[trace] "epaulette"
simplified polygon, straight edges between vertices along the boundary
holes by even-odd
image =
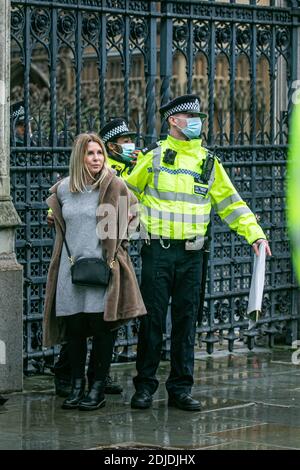
[[[145,155],[149,152],[153,150],[159,146],[160,144],[160,142],[154,142],[148,146],[143,148],[141,151],[142,154]]]

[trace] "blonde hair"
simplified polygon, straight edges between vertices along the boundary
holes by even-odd
[[[98,188],[108,172],[107,153],[103,142],[97,134],[93,133],[82,133],[77,136],[74,142],[70,159],[69,171],[70,179],[69,188],[71,192],[85,192],[87,176],[91,176],[91,175],[84,163],[84,158],[87,152],[89,142],[94,142],[98,143],[104,156],[104,161],[102,169],[92,185],[94,189]]]

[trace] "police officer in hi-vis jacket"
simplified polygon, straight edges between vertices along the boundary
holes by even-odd
[[[203,255],[202,248],[210,217],[212,205],[220,218],[252,245],[257,255],[260,243],[265,243],[267,255],[272,255],[264,233],[258,224],[254,215],[236,191],[220,161],[203,147],[200,138],[202,121],[206,116],[200,111],[200,99],[195,95],[185,95],[174,99],[160,108],[161,117],[168,122],[169,132],[167,138],[145,149],[139,154],[135,170],[126,178],[126,183],[139,199],[141,206],[141,221],[147,238],[142,248],[142,275],[141,290],[148,314],[142,318],[139,332],[136,364],[137,376],[133,378],[136,391],[131,400],[131,408],[148,409],[152,403],[152,397],[158,387],[156,372],[160,361],[165,320],[170,297],[172,298],[171,311],[172,330],[171,335],[171,360],[170,371],[166,384],[169,400],[167,404],[184,410],[197,411],[201,409],[199,401],[191,397],[193,381],[195,333],[199,302]]]

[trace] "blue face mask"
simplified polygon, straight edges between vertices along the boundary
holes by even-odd
[[[202,127],[202,122],[200,118],[198,117],[195,117],[191,118],[187,118],[186,121],[187,125],[183,129],[178,126],[177,126],[184,135],[189,139],[198,139],[200,136],[201,131]],[[183,118],[177,118],[181,120]]]
[[[132,160],[132,152],[134,152],[135,148],[135,144],[133,143],[126,143],[121,145],[122,149],[122,159],[123,157],[124,161],[129,162]]]

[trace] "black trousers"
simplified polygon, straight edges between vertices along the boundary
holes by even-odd
[[[58,359],[54,365],[53,369],[55,377],[62,379],[66,381],[71,381],[71,367],[69,347],[69,343],[64,343],[61,348]],[[87,374],[89,381],[93,382],[95,377],[94,364],[94,348],[95,350],[94,342],[94,338],[93,340],[92,348],[90,352],[90,361],[89,359]],[[113,337],[113,343],[115,343],[117,337],[118,331],[112,331]]]
[[[202,251],[185,251],[184,242],[174,241],[168,249],[164,249],[160,244],[159,240],[151,240],[151,244],[142,246],[142,274],[141,291],[148,315],[142,317],[139,331],[136,368],[137,368],[137,375],[134,379],[135,390],[142,390],[146,389],[152,394],[156,391],[158,384],[156,373],[160,361],[164,328],[169,300],[172,296],[171,313],[172,330],[171,335],[171,368],[169,376],[166,382],[166,387],[169,395],[177,395],[183,392],[190,393],[193,383],[195,333],[200,297],[200,290],[202,271],[203,255]]]
[[[67,327],[68,355],[71,367],[71,375],[73,379],[80,378],[84,378],[85,374],[85,369],[87,350],[87,336],[93,336],[93,371],[95,380],[104,380],[108,373],[111,364],[114,342],[114,335],[103,319],[103,314],[97,313],[80,313],[66,317]]]
[[[53,371],[55,375],[58,379],[71,380],[71,366],[69,356],[68,347],[68,343],[64,343],[61,347],[59,355],[57,360],[54,365]]]

